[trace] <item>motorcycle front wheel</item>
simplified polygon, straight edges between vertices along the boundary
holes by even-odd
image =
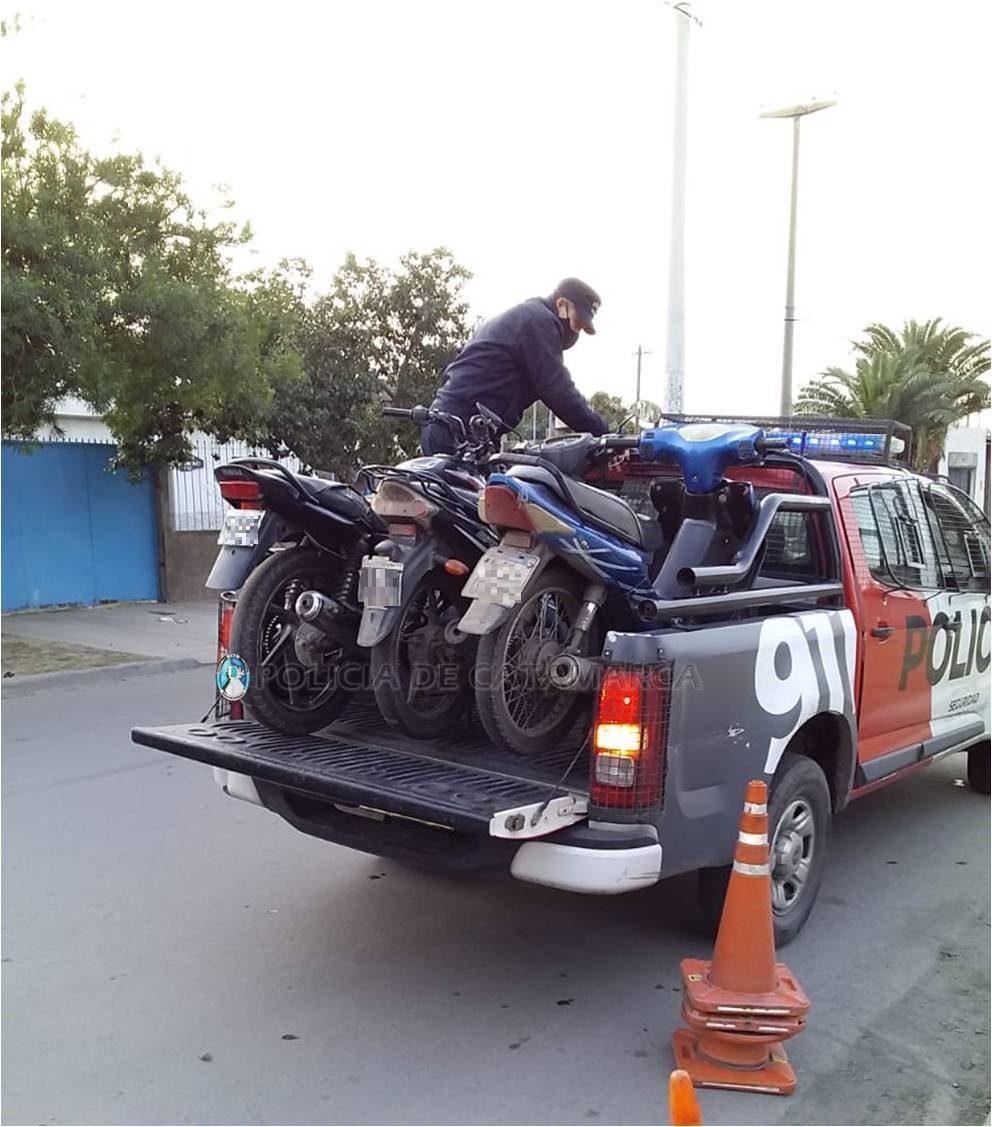
[[[363,684],[363,664],[349,653],[349,649],[328,639],[298,618],[295,609],[296,598],[308,589],[332,594],[341,582],[342,561],[313,549],[296,547],[274,552],[252,572],[240,593],[231,628],[230,649],[248,663],[250,680],[245,702],[249,715],[267,726],[287,734],[310,734],[330,724],[342,711],[355,689]]]
[[[580,693],[564,692],[551,685],[548,673],[553,660],[562,653],[572,634],[581,603],[583,584],[579,577],[561,568],[553,567],[544,572],[509,617],[495,632],[480,639],[475,675],[475,700],[484,729],[491,740],[523,755],[535,755],[553,748],[566,739],[590,701]],[[585,656],[592,642],[587,632],[579,656]]]
[[[466,607],[450,577],[434,571],[423,577],[400,610],[400,614],[389,635],[373,648],[371,654],[371,678],[377,703],[384,718],[410,735],[430,739],[449,733],[461,715],[468,711],[471,701],[469,678],[475,646],[474,639],[457,634],[456,627]]]

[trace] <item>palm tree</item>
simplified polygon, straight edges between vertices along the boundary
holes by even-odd
[[[942,328],[940,318],[923,323],[907,321],[899,334],[879,322],[866,326],[864,340],[851,342],[857,356],[854,373],[831,366],[802,390],[796,405],[797,413],[857,418],[889,418],[905,422],[914,432],[912,463],[920,471],[934,473],[938,467],[948,428],[956,421],[989,406],[989,386],[985,375],[990,369],[990,342],[956,327]]]

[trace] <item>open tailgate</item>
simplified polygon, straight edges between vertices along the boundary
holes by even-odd
[[[396,739],[388,746],[344,736],[286,736],[251,721],[222,720],[205,723],[133,729],[133,742],[342,804],[360,806],[465,832],[509,839],[537,838],[585,819],[588,805],[584,789],[561,786],[559,773],[549,774],[546,765],[518,760],[509,766],[505,756],[479,754],[480,764],[459,761],[448,745]]]

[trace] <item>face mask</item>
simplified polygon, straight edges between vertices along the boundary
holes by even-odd
[[[559,315],[559,318],[562,323],[564,339],[563,344],[563,350],[568,350],[576,343],[579,337],[579,333],[572,329],[568,319],[567,315],[563,316]]]

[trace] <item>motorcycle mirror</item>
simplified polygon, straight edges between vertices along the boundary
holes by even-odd
[[[630,414],[619,423],[616,433],[619,434],[623,434],[624,427],[636,417],[632,414]]]
[[[476,407],[479,412],[486,420],[490,424],[497,428],[498,433],[509,433],[515,435],[522,441],[526,441],[524,437],[516,428],[508,426],[503,419],[490,409],[480,402],[476,402]]]

